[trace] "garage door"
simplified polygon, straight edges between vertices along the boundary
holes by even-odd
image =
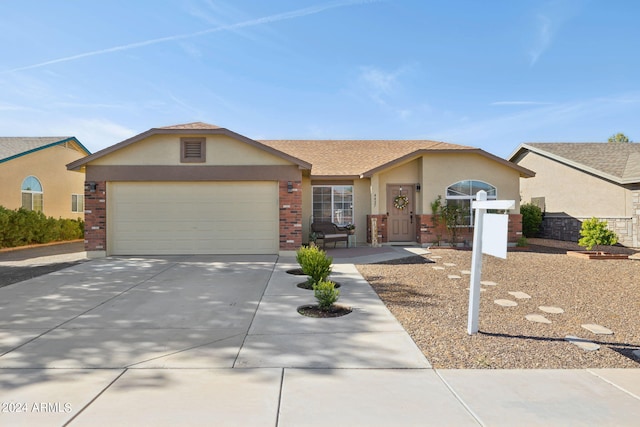
[[[276,254],[279,248],[278,189],[277,182],[155,182],[151,183],[125,182],[109,183],[107,207],[108,253],[115,255],[209,254]]]

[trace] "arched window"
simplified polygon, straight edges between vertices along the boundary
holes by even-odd
[[[469,180],[465,180],[452,184],[447,188],[446,197],[447,206],[451,206],[459,208],[460,216],[460,226],[473,226],[473,212],[471,208],[471,201],[475,199],[478,191],[483,190],[487,192],[487,200],[493,200],[497,199],[497,188],[483,181]]]
[[[21,187],[22,197],[22,208],[35,211],[43,211],[43,190],[40,182],[35,176],[28,176],[23,182]]]

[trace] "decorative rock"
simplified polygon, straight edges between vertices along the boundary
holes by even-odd
[[[471,273],[471,271],[467,270],[461,270],[461,274],[464,275],[470,275]]]
[[[552,323],[552,322],[543,316],[538,314],[529,314],[525,316],[526,319],[532,322],[543,323],[548,324]]]
[[[538,308],[542,311],[547,313],[554,314],[559,314],[564,313],[564,310],[563,309],[559,307],[549,306],[539,306]]]
[[[599,349],[600,347],[601,346],[585,339],[573,336],[567,336],[566,335],[565,340],[574,344],[580,348],[586,351],[595,351]]]
[[[454,263],[442,263],[446,266],[449,267],[456,266],[456,264]]]
[[[640,360],[640,350],[634,350],[632,353],[632,354],[635,358]]]
[[[509,294],[513,296],[517,299],[530,299],[531,297],[531,296],[523,292],[515,291],[517,292],[508,292]]]
[[[607,328],[600,325],[594,324],[582,324],[581,326],[586,329],[595,334],[606,335],[612,335],[613,333],[614,332]]]
[[[518,305],[517,302],[509,300],[503,299],[497,299],[499,300],[494,300],[494,303],[501,306],[508,307],[513,307]]]
[[[492,281],[480,281],[481,285],[490,286],[495,286],[498,284]]]
[[[435,256],[431,256],[430,258],[435,259],[441,259],[442,257],[443,256],[433,255]]]
[[[461,276],[457,275],[448,275],[448,278],[451,279],[461,279]]]
[[[435,270],[445,270],[445,267],[437,266],[436,266],[431,267]]]

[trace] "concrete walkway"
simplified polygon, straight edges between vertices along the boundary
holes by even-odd
[[[341,258],[335,250],[333,279],[342,285],[340,303],[351,306],[354,312],[342,318],[314,319],[297,315],[297,306],[315,303],[312,292],[295,286],[305,278],[286,273],[297,266],[295,260],[264,256],[195,256],[110,258],[91,261],[0,289],[0,425],[91,426],[136,425],[255,426],[426,426],[498,426],[637,425],[640,418],[640,370],[435,370],[355,268],[354,263],[381,261],[421,251],[417,249],[386,248],[378,252],[365,248]]]

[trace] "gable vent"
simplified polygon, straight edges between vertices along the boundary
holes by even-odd
[[[205,162],[205,154],[206,140],[203,138],[185,138],[181,140],[181,162]]]
[[[201,149],[202,145],[200,142],[196,142],[188,141],[190,142],[185,142],[184,147],[184,157],[187,158],[201,158],[202,156],[202,151]]]

